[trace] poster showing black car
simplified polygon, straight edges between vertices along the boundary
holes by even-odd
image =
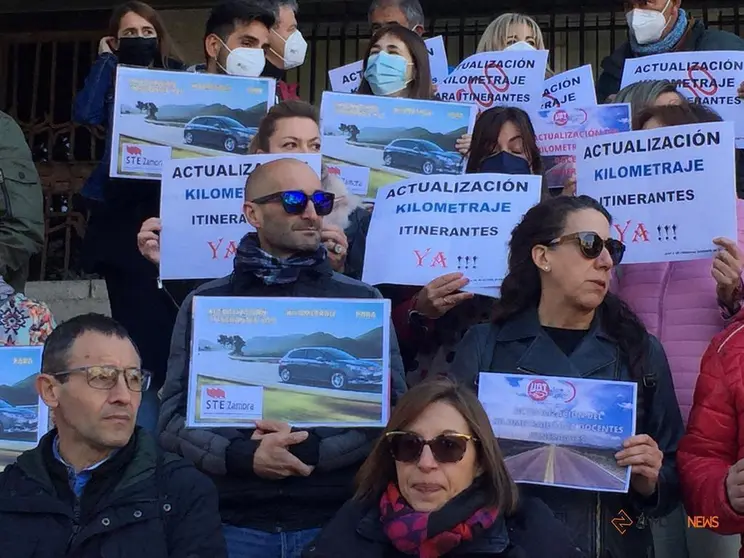
[[[0,347],[0,468],[12,463],[20,453],[35,446],[40,436],[46,433],[48,425],[48,409],[40,400],[35,387],[35,381],[40,369],[42,346],[33,347]]]
[[[385,424],[388,415],[390,382],[390,302],[381,299],[360,300],[283,298],[195,297],[193,305],[194,324],[187,420],[189,427],[245,426],[260,418],[282,421],[298,426],[380,426]]]
[[[458,175],[464,173],[465,159],[455,148],[456,140],[472,132],[478,108],[470,104],[325,92],[321,102],[322,154],[329,164],[351,164],[370,168],[369,188],[366,197],[374,197],[378,188],[415,175],[451,174]]]

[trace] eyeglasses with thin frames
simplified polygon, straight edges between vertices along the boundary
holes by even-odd
[[[123,375],[127,387],[130,391],[137,392],[142,392],[147,391],[151,382],[152,374],[148,371],[138,368],[128,368],[124,369],[113,366],[96,365],[96,366],[81,367],[49,374],[54,377],[67,376],[79,373],[85,373],[87,384],[94,389],[105,390],[111,390],[117,385],[119,376]]]

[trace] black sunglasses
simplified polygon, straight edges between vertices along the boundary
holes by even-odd
[[[587,259],[595,259],[600,256],[604,248],[607,249],[614,265],[616,266],[620,264],[623,258],[626,247],[623,243],[615,239],[609,238],[605,240],[600,235],[595,232],[579,232],[565,235],[548,243],[551,247],[569,242],[577,241],[581,252]]]
[[[425,446],[429,446],[436,461],[440,463],[455,463],[460,461],[466,453],[468,441],[478,442],[474,436],[456,433],[443,433],[430,440],[426,440],[418,434],[409,432],[393,431],[385,435],[391,454],[396,461],[406,463],[413,463],[419,460]]]
[[[304,211],[311,200],[318,216],[327,216],[332,212],[334,204],[335,194],[328,192],[318,190],[309,195],[303,191],[299,190],[290,190],[275,193],[252,200],[255,204],[266,204],[274,202],[281,202],[285,212],[291,215],[301,215]]]

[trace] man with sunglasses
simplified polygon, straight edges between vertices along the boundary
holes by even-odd
[[[293,159],[280,159],[260,166],[249,178],[245,190],[244,215],[257,232],[247,234],[240,242],[234,262],[234,272],[228,277],[207,283],[192,292],[181,307],[175,328],[159,424],[161,443],[165,449],[192,459],[200,469],[214,477],[220,493],[220,510],[229,554],[243,558],[299,558],[303,549],[352,494],[353,478],[380,433],[380,429],[350,429],[318,428],[307,431],[291,431],[289,424],[258,420],[255,430],[213,429],[186,429],[185,420],[192,324],[192,296],[249,296],[337,298],[382,298],[377,290],[361,282],[332,271],[322,239],[323,219],[333,210],[334,194],[323,190],[318,176],[306,163]],[[402,364],[393,332],[390,341],[391,350],[392,404],[405,390]]]
[[[103,556],[218,558],[227,557],[214,485],[183,458],[162,455],[155,441],[143,428],[134,426],[142,395],[152,381],[150,373],[141,369],[140,355],[124,328],[109,317],[87,313],[63,323],[52,332],[45,343],[40,374],[35,381],[37,391],[51,411],[55,428],[44,436],[37,447],[24,453],[0,475],[0,555],[11,558],[54,557],[99,558]]]

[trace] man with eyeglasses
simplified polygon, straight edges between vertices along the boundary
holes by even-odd
[[[333,210],[334,194],[322,189],[320,179],[308,165],[295,159],[280,159],[260,166],[246,182],[243,209],[246,219],[257,230],[241,239],[234,262],[234,272],[228,277],[207,283],[192,292],[181,307],[174,332],[159,423],[160,441],[165,449],[194,460],[198,468],[212,476],[220,492],[220,508],[229,555],[242,558],[300,558],[302,550],[353,493],[353,478],[380,433],[380,429],[349,429],[321,428],[293,432],[289,425],[270,421],[258,421],[255,430],[220,429],[216,430],[188,429],[185,421],[192,325],[192,301],[194,296],[242,296],[354,298],[382,298],[377,289],[332,271],[321,237],[323,218]],[[405,390],[402,365],[396,339],[392,332],[391,345],[392,404]]]
[[[190,463],[176,456],[164,456],[153,438],[134,423],[143,392],[150,386],[151,374],[141,369],[140,355],[124,328],[112,318],[89,313],[60,324],[48,337],[43,352],[41,374],[35,379],[36,388],[51,412],[56,428],[45,435],[37,447],[20,455],[0,476],[0,556],[11,558],[53,557],[98,558],[114,555],[141,558],[226,558],[215,486]]]

